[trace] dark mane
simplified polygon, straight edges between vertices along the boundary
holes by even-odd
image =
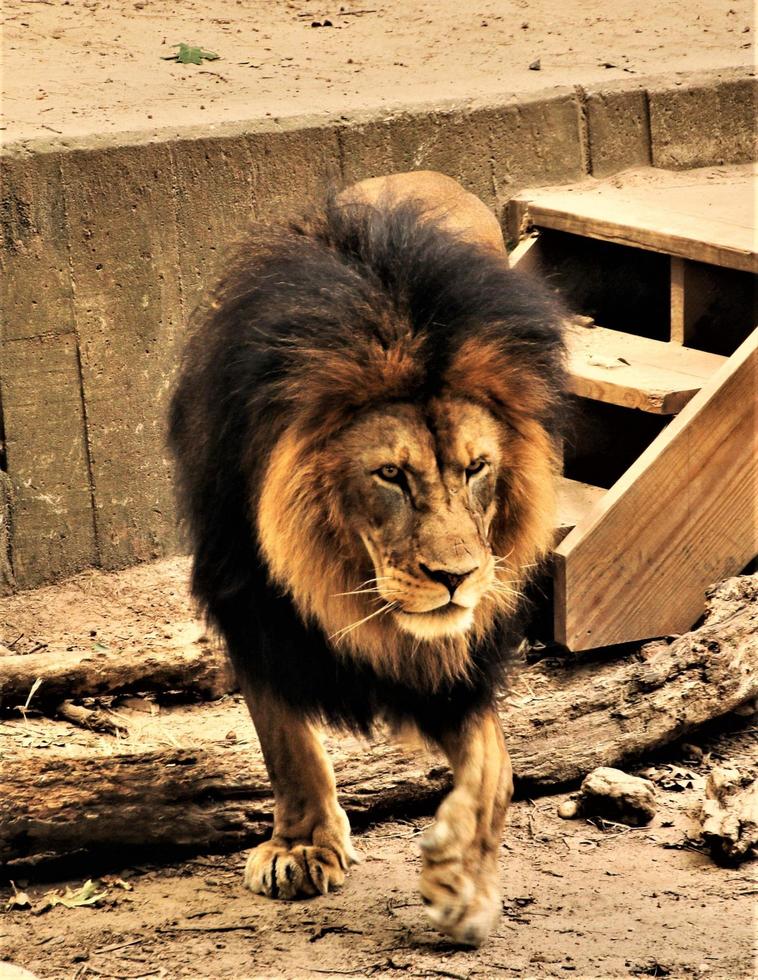
[[[540,285],[507,268],[499,255],[457,238],[420,216],[420,205],[340,207],[332,197],[319,214],[279,227],[255,227],[233,257],[224,278],[202,312],[189,340],[171,410],[170,442],[177,461],[178,497],[194,551],[192,590],[212,621],[224,633],[242,683],[248,675],[310,714],[365,729],[378,711],[413,717],[430,733],[441,711],[462,716],[486,700],[501,674],[508,624],[474,652],[477,683],[460,683],[432,698],[375,675],[369,667],[336,656],[317,627],[302,623],[289,600],[270,585],[258,545],[254,520],[255,502],[271,449],[294,421],[322,440],[368,406],[399,400],[425,401],[447,384],[446,373],[460,346],[475,337],[501,350],[535,418],[553,435],[561,415],[564,354],[559,312]],[[389,357],[401,343],[413,351],[412,363],[392,376],[375,376],[368,367],[382,351]],[[481,399],[509,425],[519,425],[507,398],[489,389],[459,394]]]

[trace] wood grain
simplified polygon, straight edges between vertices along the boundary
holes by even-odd
[[[666,415],[678,413],[705,383],[726,361],[725,357],[600,327],[583,327],[569,326],[567,335],[570,388],[576,394],[586,398],[653,413]]]
[[[673,255],[670,260],[670,307],[671,311],[670,326],[670,339],[672,343],[684,344],[687,332],[686,301],[685,295],[686,283],[685,260]]]
[[[756,330],[615,484],[593,510],[593,519],[582,523],[561,542],[555,553],[555,635],[557,640],[576,651],[685,632],[702,613],[704,589],[710,581],[741,571],[758,550],[756,386],[758,370],[758,334]]]
[[[556,543],[562,540],[576,526],[589,518],[596,504],[604,497],[606,489],[563,477],[558,481],[558,519],[556,529]]]
[[[685,176],[648,167],[606,182],[588,181],[567,188],[526,191],[517,197],[518,207],[526,207],[529,223],[536,227],[553,229],[744,271],[757,272],[755,227],[751,219],[754,169],[750,166],[688,171]]]

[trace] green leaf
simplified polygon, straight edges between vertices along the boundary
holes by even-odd
[[[204,60],[218,60],[220,57],[217,53],[205,50],[199,47],[191,46],[183,42],[175,46],[179,49],[176,54],[168,56],[163,56],[162,60],[174,60],[182,64],[190,64],[201,65]]]
[[[78,890],[74,891],[67,887],[64,895],[53,900],[53,904],[61,904],[68,908],[73,908],[94,905],[107,896],[107,891],[97,892],[99,886],[90,879],[81,886]]]

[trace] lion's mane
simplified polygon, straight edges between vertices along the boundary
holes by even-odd
[[[552,476],[564,385],[564,353],[560,313],[542,286],[505,265],[502,257],[456,237],[422,216],[420,204],[341,207],[333,197],[317,215],[276,227],[255,227],[235,253],[216,291],[199,313],[188,342],[171,410],[170,441],[176,457],[178,494],[194,553],[192,589],[210,620],[223,634],[241,683],[266,688],[309,716],[367,731],[376,715],[415,722],[430,735],[457,722],[489,700],[502,677],[513,623],[510,616],[501,616],[492,631],[472,642],[468,674],[429,685],[393,676],[371,662],[334,649],[314,618],[300,615],[286,589],[272,583],[258,540],[256,509],[273,450],[294,431],[316,456],[332,436],[363,410],[399,400],[421,403],[442,391],[483,404],[519,438],[520,455],[498,487],[501,535],[508,535],[517,565],[544,552],[552,530],[550,507],[541,506],[542,484]],[[304,539],[321,542],[321,527],[297,527]],[[338,547],[321,562],[341,561]]]

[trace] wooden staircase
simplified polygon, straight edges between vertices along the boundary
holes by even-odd
[[[576,651],[687,631],[703,612],[705,587],[742,569],[758,554],[758,332],[755,328],[756,242],[751,224],[753,167],[732,167],[676,173],[645,168],[605,182],[587,181],[573,187],[525,192],[511,203],[507,223],[521,235],[510,263],[552,281],[577,314],[569,327],[569,371],[580,424],[566,447],[566,474],[559,489],[560,512],[554,563],[554,640]]]

